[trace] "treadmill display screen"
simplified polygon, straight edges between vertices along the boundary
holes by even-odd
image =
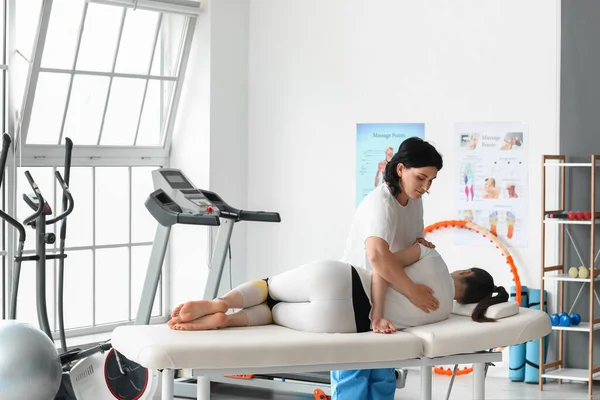
[[[163,171],[161,173],[166,180],[173,189],[192,189],[193,185],[180,173],[171,171]]]
[[[185,182],[184,178],[180,175],[167,175],[166,177],[169,182],[172,183],[183,183]]]

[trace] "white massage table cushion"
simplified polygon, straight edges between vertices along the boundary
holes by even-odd
[[[519,306],[517,302],[505,302],[497,304],[491,306],[486,310],[485,317],[493,319],[500,319],[508,317],[513,316],[519,313]],[[452,313],[458,315],[467,317],[471,316],[473,311],[477,305],[477,303],[467,304],[461,304],[455,301],[453,307]]]
[[[262,368],[284,366],[313,366],[312,371],[320,370],[318,365],[397,361],[412,359],[422,356],[423,348],[421,340],[416,336],[402,332],[387,335],[370,332],[354,334],[334,334],[302,332],[275,325],[234,328],[206,331],[173,331],[165,325],[119,326],[112,333],[112,346],[130,360],[150,369],[188,368],[209,369],[213,370],[234,369],[242,374],[247,367]]]
[[[403,331],[415,335],[422,339],[424,348],[424,357],[438,357],[456,354],[471,353],[524,343],[528,341],[538,339],[549,334],[552,328],[548,314],[542,311],[528,308],[520,308],[519,312],[514,315],[499,319],[494,322],[488,322],[480,323],[472,321],[471,317],[453,314],[446,320],[432,324],[408,328]]]

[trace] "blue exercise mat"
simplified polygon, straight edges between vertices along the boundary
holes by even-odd
[[[544,338],[544,349],[543,360],[540,360],[540,338],[526,343],[526,354],[525,377],[525,383],[539,383],[539,363],[545,363],[549,344],[549,334]],[[529,289],[529,308],[540,310],[540,289]],[[544,290],[544,304],[543,311],[547,312],[547,292]]]
[[[525,343],[509,347],[509,379],[512,381],[521,382],[525,380],[526,347]],[[525,286],[521,286],[521,301],[520,306],[526,308],[529,306],[528,294],[528,288]],[[516,287],[512,286],[510,290],[510,301],[516,301]]]

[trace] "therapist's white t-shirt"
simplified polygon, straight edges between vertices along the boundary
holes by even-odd
[[[371,298],[371,272],[372,268],[366,252],[366,239],[371,236],[380,237],[388,243],[391,253],[410,247],[418,237],[422,237],[424,232],[422,200],[409,200],[406,206],[402,206],[392,195],[387,185],[383,184],[369,193],[359,205],[354,215],[342,260],[356,267],[360,267],[358,271],[368,296]],[[412,326],[425,324],[434,319],[440,320],[445,311],[438,309],[434,315],[425,313],[413,306],[409,299],[389,286],[384,307],[385,317],[389,319],[397,329]],[[443,274],[439,277],[441,285],[448,285],[448,277]],[[436,292],[436,298],[438,290],[434,288],[436,280],[432,282],[415,282],[426,284]],[[448,301],[450,309],[453,301]],[[413,278],[407,268],[407,274]],[[454,285],[450,282],[452,291]]]

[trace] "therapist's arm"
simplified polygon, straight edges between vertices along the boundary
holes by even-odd
[[[416,242],[408,248],[392,253],[396,261],[401,267],[405,267],[410,265],[414,263],[419,260],[421,253],[421,249],[417,242]]]
[[[384,334],[396,332],[396,329],[392,322],[385,318],[384,311],[385,298],[389,283],[384,279],[373,269],[372,276],[371,295],[373,305],[372,320],[372,330],[376,333],[384,333]]]
[[[385,297],[387,292],[388,282],[380,275],[379,275],[375,269],[372,274],[371,291],[371,298],[373,305],[372,317],[374,321],[384,317],[384,309]]]
[[[431,310],[435,310],[439,307],[439,303],[433,295],[433,291],[427,286],[420,284],[415,284],[406,273],[403,267],[410,264],[416,253],[413,263],[420,257],[420,248],[417,244],[410,246],[403,254],[395,254],[390,251],[388,243],[384,240],[378,237],[369,237],[366,241],[366,245],[367,255],[374,271],[401,293],[405,295],[414,305],[427,313]],[[382,294],[377,293],[378,296]]]
[[[372,316],[374,321],[384,317],[384,305],[387,288],[389,284],[375,269],[373,272],[371,289],[372,293],[373,311]],[[416,243],[407,248],[394,253],[392,253],[399,267],[404,267],[412,264],[420,258],[420,253],[421,251],[419,245]],[[383,243],[387,245],[387,241]]]

